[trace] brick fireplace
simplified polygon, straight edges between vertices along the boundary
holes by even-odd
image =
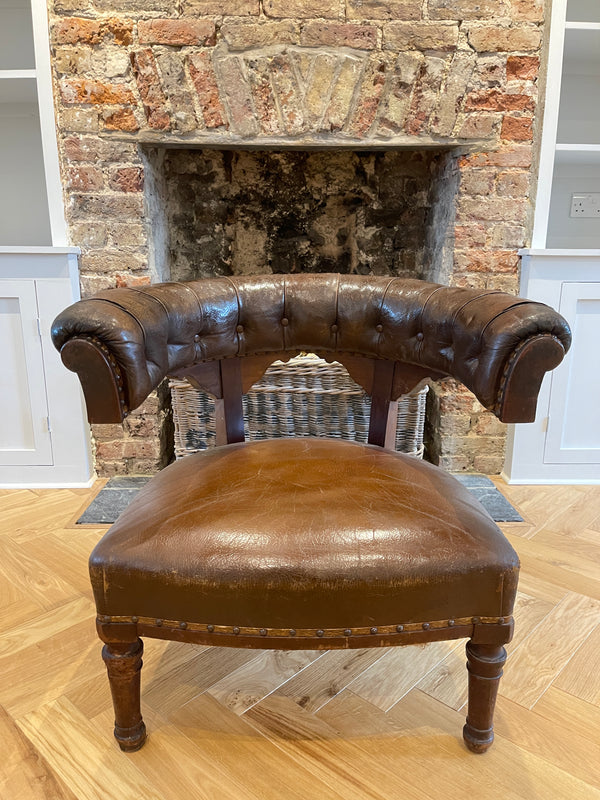
[[[71,242],[81,247],[80,274],[84,295],[109,286],[134,286],[160,280],[261,272],[333,271],[415,276],[451,284],[516,291],[518,284],[518,249],[528,244],[534,162],[534,123],[543,32],[543,0],[178,0],[55,0],[51,8],[52,50],[60,147]],[[435,387],[430,415],[430,456],[451,469],[499,472],[503,462],[504,428],[464,390],[448,382]],[[120,426],[95,426],[98,474],[154,471],[168,456],[168,413],[160,393]]]

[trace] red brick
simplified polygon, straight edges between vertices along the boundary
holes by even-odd
[[[139,276],[128,274],[123,274],[117,273],[115,277],[116,281],[116,287],[118,288],[133,287],[145,285],[150,285],[151,281],[149,276]]]
[[[94,161],[100,157],[100,147],[97,139],[89,137],[85,138],[81,138],[76,136],[69,136],[63,140],[64,153],[67,159],[71,161]]]
[[[227,44],[230,50],[243,50],[255,47],[263,47],[268,46],[275,42],[279,44],[298,44],[300,35],[300,27],[297,22],[287,21],[270,21],[258,23],[245,20],[226,21],[220,29],[220,34]]]
[[[52,29],[52,37],[54,42],[58,44],[73,44],[80,43],[95,44],[101,41],[103,35],[101,21],[74,17],[60,20]]]
[[[120,105],[135,104],[135,98],[128,85],[106,83],[99,81],[79,78],[75,79],[62,80],[60,86],[61,96],[64,103],[69,104],[113,104]]]
[[[428,0],[428,14],[430,19],[479,20],[509,16],[506,0]]]
[[[215,74],[210,55],[204,52],[199,52],[190,56],[188,64],[191,79],[197,94],[206,127],[210,129],[226,126],[226,120],[225,111],[221,102]]]
[[[517,25],[511,27],[488,24],[474,24],[469,26],[468,32],[468,42],[477,52],[488,52],[535,51],[539,50],[541,43],[541,31],[537,26]]]
[[[456,226],[454,231],[455,244],[458,250],[464,247],[484,247],[486,243],[486,227],[481,224],[473,223],[464,223],[466,224]]]
[[[374,49],[377,44],[377,27],[368,25],[333,23],[325,23],[314,21],[306,24],[302,30],[301,39],[301,44],[307,46],[349,47],[368,50]]]
[[[354,116],[349,125],[350,134],[357,137],[363,137],[367,135],[375,119],[386,80],[386,63],[371,62],[368,66],[363,79]]]
[[[96,167],[86,166],[76,166],[68,168],[67,175],[67,182],[68,188],[78,191],[94,191],[104,188],[104,180],[102,171]]]
[[[422,0],[346,0],[346,15],[348,19],[401,20],[419,20],[422,16]]]
[[[139,130],[139,125],[136,117],[132,109],[128,108],[122,108],[110,113],[103,118],[104,126],[106,130],[118,130],[132,132]]]
[[[458,206],[459,214],[458,223],[476,220],[506,222],[519,221],[526,218],[529,207],[528,201],[524,199],[494,196],[473,198],[464,196],[459,198]]]
[[[215,26],[212,21],[194,18],[180,18],[178,19],[156,19],[138,22],[138,29],[139,40],[141,44],[160,44],[177,46],[192,45],[215,45]]]
[[[300,18],[338,18],[340,15],[339,10],[339,4],[330,0],[263,0],[263,5],[264,13],[270,17],[295,19]]]
[[[457,24],[450,22],[422,22],[391,22],[384,25],[384,49],[399,50],[416,50],[455,51],[458,43],[459,28]]]
[[[156,129],[165,130],[170,127],[170,118],[166,108],[166,98],[162,89],[153,53],[150,48],[135,51],[130,54],[131,63],[144,108],[149,127]]]
[[[533,138],[533,120],[525,117],[519,117],[505,116],[503,122],[501,132],[501,138],[505,140],[518,141],[531,141]]]
[[[507,61],[506,70],[507,80],[517,79],[520,80],[535,80],[538,76],[540,64],[540,58],[536,56],[508,56]]]
[[[530,184],[530,177],[529,172],[523,171],[517,171],[509,170],[498,175],[496,191],[498,195],[504,196],[523,197],[528,195]]]
[[[486,139],[494,135],[497,126],[499,115],[479,112],[472,112],[465,115],[463,122],[458,132],[458,138],[469,139]]]
[[[519,20],[523,20],[535,22],[540,22],[544,20],[544,0],[511,0],[511,13],[514,19]]]
[[[124,250],[111,251],[106,248],[96,250],[90,250],[82,254],[80,258],[81,269],[88,272],[101,273],[123,273],[123,271],[144,271],[148,269],[147,259],[142,255],[122,251]]]
[[[533,98],[529,95],[517,94],[508,94],[496,88],[492,88],[473,92],[466,98],[465,109],[468,111],[485,110],[492,111],[529,111],[533,112],[535,105]]]
[[[519,261],[517,253],[513,251],[468,250],[455,252],[455,267],[457,271],[464,272],[487,272],[491,273],[504,272],[512,272],[517,270]]]
[[[511,167],[521,167],[526,168],[531,166],[532,162],[532,149],[530,145],[514,145],[505,147],[496,151],[477,153],[466,155],[459,159],[459,165],[462,169],[467,166],[488,166]]]
[[[182,10],[184,14],[191,12],[195,15],[214,15],[238,17],[258,16],[260,12],[260,5],[259,0],[183,0],[182,6]],[[161,0],[161,7],[165,6],[164,0]]]
[[[124,167],[116,170],[110,175],[110,187],[115,190],[125,192],[139,192],[143,190],[144,182],[144,172],[142,168],[138,167]]]
[[[120,45],[127,46],[133,42],[133,32],[134,24],[133,20],[124,18],[115,17],[108,19],[105,23],[106,29],[112,36],[115,43]]]

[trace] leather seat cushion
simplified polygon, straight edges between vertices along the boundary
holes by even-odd
[[[147,484],[96,547],[89,562],[98,613],[110,615],[134,615],[209,624],[285,628],[323,628],[389,625],[472,616],[510,616],[516,589],[518,562],[516,553],[484,509],[451,475],[425,462],[373,446],[328,439],[282,439],[226,446],[190,456],[169,466]]]

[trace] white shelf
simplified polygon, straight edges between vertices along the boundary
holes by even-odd
[[[567,21],[565,24],[565,30],[591,31],[596,31],[600,30],[600,22],[572,21]]]
[[[555,164],[567,164],[578,165],[591,164],[595,165],[600,164],[600,144],[581,144],[557,143]]]
[[[0,72],[0,80],[4,80],[11,79],[9,80],[20,79],[36,79],[36,69],[2,69]]]

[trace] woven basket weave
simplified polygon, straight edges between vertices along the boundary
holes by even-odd
[[[313,355],[300,355],[286,363],[275,362],[243,398],[246,439],[250,441],[283,437],[317,436],[348,439],[360,442],[367,442],[370,408],[370,399],[361,387],[352,380],[344,367],[336,362],[330,364]],[[178,458],[215,446],[216,434],[214,400],[185,381],[172,379],[170,383],[175,431],[175,453]],[[396,450],[420,457],[423,455],[423,435],[427,386],[399,398]]]

